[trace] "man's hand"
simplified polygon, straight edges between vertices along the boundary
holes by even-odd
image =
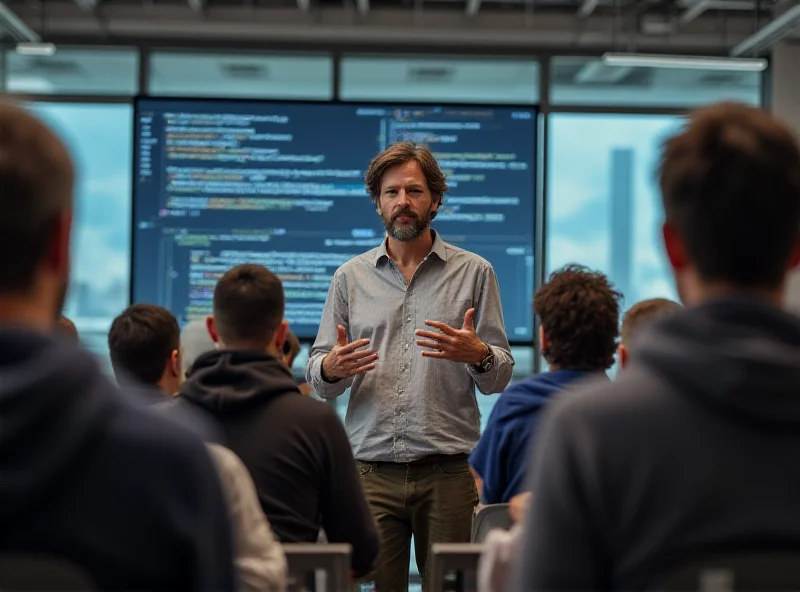
[[[374,369],[378,355],[376,351],[359,349],[369,344],[370,339],[363,339],[347,344],[346,329],[341,325],[337,325],[337,343],[329,353],[325,356],[322,362],[322,371],[323,377],[331,381],[338,381]]]
[[[478,339],[474,326],[474,308],[470,308],[465,315],[462,329],[455,329],[439,321],[426,320],[424,324],[433,327],[441,332],[436,332],[424,330],[417,330],[416,335],[425,339],[417,340],[417,344],[424,348],[428,348],[435,351],[422,351],[423,356],[450,360],[456,362],[477,365],[488,355],[488,346]]]

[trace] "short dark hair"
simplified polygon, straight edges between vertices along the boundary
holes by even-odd
[[[561,369],[587,370],[592,371],[605,370],[613,366],[618,334],[621,294],[614,290],[607,277],[603,274],[578,265],[568,265],[552,273],[547,283],[538,290],[534,299],[534,311],[538,315],[549,345],[542,353],[549,363]]]
[[[301,347],[300,343],[296,335],[292,331],[288,331],[287,330],[283,347],[283,353],[290,363],[296,358],[300,351]]]
[[[784,281],[791,256],[800,236],[800,152],[790,129],[766,111],[735,103],[722,103],[696,111],[682,132],[665,142],[660,170],[660,183],[667,224],[671,224],[685,245],[688,256],[702,279],[709,282],[720,281],[747,288],[776,288]]]
[[[55,330],[56,334],[75,340],[79,340],[79,334],[75,325],[72,320],[67,317],[62,315],[57,318],[55,326]]]
[[[260,347],[266,345],[283,320],[285,302],[281,279],[264,266],[253,264],[242,264],[232,268],[221,277],[216,286],[213,299],[213,312],[218,335],[227,344],[240,344]]]
[[[32,289],[38,269],[52,245],[51,236],[60,213],[71,210],[74,175],[72,162],[66,147],[48,127],[26,110],[2,101],[0,107],[0,209],[0,291],[23,294]]]
[[[621,329],[621,339],[622,343],[629,343],[633,335],[639,331],[641,327],[660,318],[683,310],[682,305],[672,300],[661,298],[654,298],[641,301],[637,303],[626,312],[623,317]]]
[[[132,378],[144,384],[152,385],[158,383],[164,372],[165,366],[174,351],[180,349],[180,329],[177,319],[170,311],[160,306],[149,304],[134,304],[117,316],[112,323],[108,337],[109,350],[113,369],[118,381]]]
[[[372,160],[365,174],[365,185],[373,203],[378,203],[380,196],[382,180],[384,175],[388,169],[414,161],[418,162],[422,170],[429,190],[436,203],[442,204],[444,194],[448,189],[445,175],[428,147],[406,141],[396,143],[390,146]]]

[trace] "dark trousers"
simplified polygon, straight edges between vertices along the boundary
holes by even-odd
[[[379,528],[381,547],[375,571],[367,580],[374,580],[377,592],[407,592],[411,537],[414,536],[416,561],[423,584],[423,591],[429,590],[427,568],[430,549],[434,543],[470,542],[472,516],[479,499],[473,477],[469,469],[466,455],[427,457],[412,463],[359,462],[361,479],[369,505]]]

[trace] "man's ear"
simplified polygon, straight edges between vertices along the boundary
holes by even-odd
[[[206,319],[206,325],[208,333],[213,342],[217,344],[219,340],[216,327],[215,322],[213,315],[209,315]]]
[[[684,244],[682,240],[679,236],[673,225],[666,221],[662,227],[662,232],[665,249],[671,266],[675,271],[682,271],[689,263]]]
[[[284,343],[286,339],[286,335],[288,330],[288,322],[283,320],[276,331],[275,335],[274,344],[278,350],[278,351],[282,353]]]
[[[629,353],[623,343],[619,343],[617,350],[617,359],[620,369],[624,369],[629,361]]]
[[[546,336],[544,331],[543,326],[540,321],[539,330],[539,339],[540,353],[545,351],[548,347],[549,341]]]
[[[797,270],[800,266],[800,241],[795,247],[791,255],[789,263],[789,270]]]
[[[72,213],[66,210],[59,213],[54,220],[50,239],[51,243],[46,261],[47,266],[51,272],[59,276],[67,276],[69,272],[70,235],[70,231],[72,224]]]
[[[173,350],[170,356],[168,363],[168,369],[170,374],[176,377],[180,376],[181,370],[181,358],[179,350]]]

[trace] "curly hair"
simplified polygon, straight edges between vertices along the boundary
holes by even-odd
[[[539,289],[534,298],[534,311],[539,317],[549,346],[541,352],[550,365],[562,369],[604,371],[613,365],[619,330],[620,302],[623,294],[615,290],[605,275],[578,265],[568,265],[551,274],[548,282]]]

